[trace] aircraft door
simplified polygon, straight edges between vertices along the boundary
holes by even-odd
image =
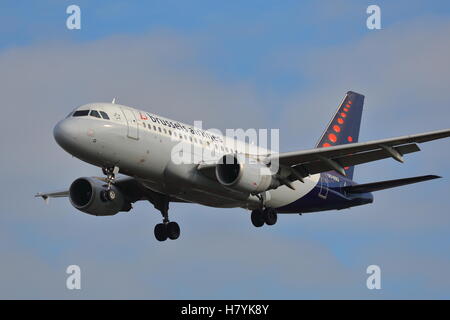
[[[324,174],[321,174],[319,184],[320,184],[318,196],[323,199],[326,199],[328,195],[329,189],[328,182],[328,178],[326,173],[322,173]]]
[[[127,136],[132,139],[138,140],[139,138],[139,133],[138,124],[135,115],[133,111],[125,108],[121,108],[127,122],[127,128],[128,126],[127,132]]]

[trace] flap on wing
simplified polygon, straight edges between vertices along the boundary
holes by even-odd
[[[440,176],[432,175],[421,176],[401,179],[392,180],[376,182],[356,185],[344,187],[345,192],[352,193],[364,193],[377,191],[401,186],[430,180],[434,179],[441,178]]]
[[[325,148],[321,148],[301,151],[282,153],[269,156],[270,161],[274,161],[279,160],[279,163],[283,165],[290,166],[317,161],[321,158],[333,159],[359,153],[377,150],[381,150],[386,154],[393,158],[393,154],[388,151],[391,148],[408,144],[420,143],[448,137],[450,136],[450,129],[400,137],[379,140],[367,142],[341,145]],[[378,159],[370,160],[371,162]]]
[[[391,157],[391,155],[382,149],[377,150],[364,152],[342,156],[338,156],[331,159],[343,167],[352,166],[383,159]],[[300,165],[304,171],[310,174],[314,174],[334,170],[334,168],[329,165],[329,163],[319,160],[314,160],[316,161],[307,162]],[[409,144],[393,148],[402,155],[415,152],[420,151],[420,148],[415,144]]]

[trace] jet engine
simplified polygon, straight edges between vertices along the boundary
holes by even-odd
[[[229,154],[222,157],[216,166],[216,177],[219,182],[227,188],[253,194],[257,194],[267,190],[276,188],[281,184],[275,177],[268,166],[254,159],[250,159],[239,155]]]
[[[114,215],[120,211],[129,211],[131,207],[130,203],[126,202],[123,193],[118,188],[113,185],[111,188],[115,194],[115,199],[107,199],[101,194],[106,188],[106,183],[95,178],[89,177],[83,177],[75,180],[71,185],[69,191],[69,196],[71,204],[77,209],[85,213],[97,216],[105,216]]]

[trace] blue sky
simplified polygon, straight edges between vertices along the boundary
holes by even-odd
[[[67,155],[53,142],[52,127],[75,106],[94,101],[107,101],[117,96],[119,102],[183,121],[203,120],[206,127],[229,128],[280,128],[282,151],[312,148],[346,90],[355,90],[367,95],[360,140],[368,140],[449,127],[450,84],[450,3],[446,1],[376,1],[382,11],[382,30],[370,31],[365,27],[367,1],[122,1],[2,1],[0,7],[0,82],[4,123],[1,129],[2,169],[0,232],[0,298],[428,298],[450,298],[450,278],[447,273],[450,267],[449,140],[421,145],[423,152],[408,156],[404,166],[389,160],[357,167],[354,179],[364,182],[432,173],[443,175],[444,179],[377,193],[373,205],[344,211],[297,216],[281,216],[275,228],[254,229],[243,209],[217,209],[177,204],[171,205],[171,214],[182,227],[181,240],[159,244],[153,239],[153,226],[161,220],[159,214],[149,203],[137,203],[132,213],[102,218],[88,216],[72,208],[67,200],[54,200],[47,206],[32,197],[35,192],[66,188],[76,177],[100,174],[99,170]],[[82,269],[82,291],[75,292],[65,289],[65,267],[77,263]],[[377,263],[382,269],[382,291],[366,290],[366,267]],[[76,4],[81,7],[82,30],[72,31],[65,29],[66,6]]]

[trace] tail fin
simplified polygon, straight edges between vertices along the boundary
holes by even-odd
[[[358,142],[364,100],[364,96],[355,92],[349,91],[345,96],[316,146],[316,148],[328,147],[332,146]],[[352,179],[354,170],[354,167],[345,167],[347,178]]]

